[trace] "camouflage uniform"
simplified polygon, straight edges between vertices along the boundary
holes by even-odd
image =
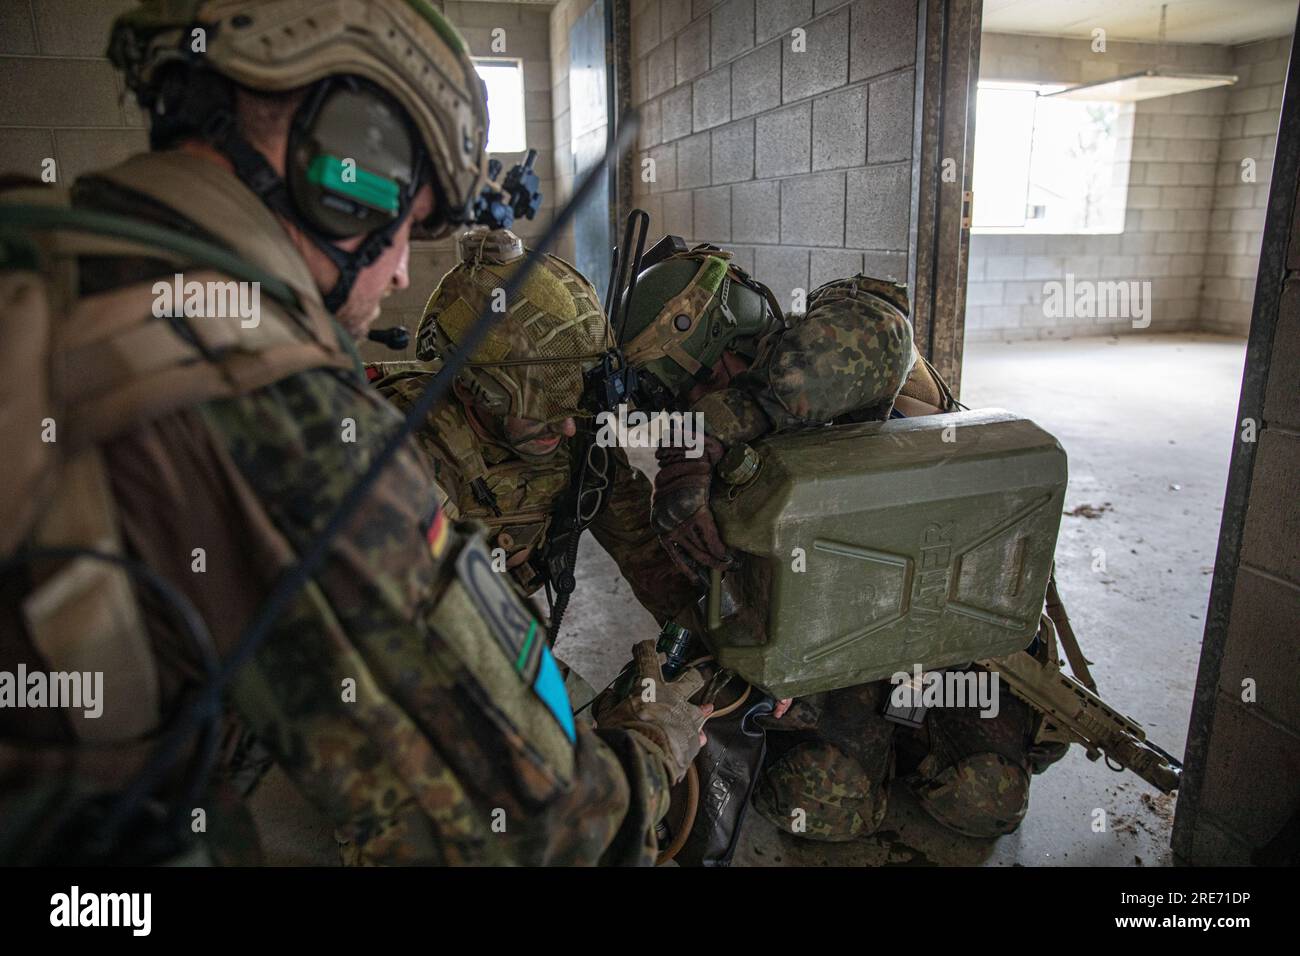
[[[406,447],[385,469],[308,584],[291,601],[266,639],[228,685],[226,723],[244,753],[251,733],[315,806],[332,818],[363,861],[374,863],[648,863],[654,860],[655,828],[693,729],[638,712],[635,725],[575,728],[564,700],[542,690],[549,658],[518,598],[472,571],[483,542],[437,509],[430,475],[415,447]],[[394,411],[361,379],[354,352],[324,307],[313,277],[277,219],[240,178],[211,161],[180,152],[157,152],[77,183],[73,204],[201,238],[286,285],[294,305],[263,303],[260,331],[245,334],[207,325],[219,319],[148,319],[152,281],[194,264],[140,239],[115,244],[99,237],[79,250],[32,240],[58,278],[78,269],[69,297],[88,321],[55,338],[56,399],[66,436],[50,453],[68,456],[26,490],[43,498],[92,454],[113,520],[100,549],[113,543],[180,589],[206,623],[218,658],[229,653],[275,583],[304,551],[398,425]],[[1,582],[0,668],[56,669],[49,654],[138,616],[147,649],[125,676],[133,697],[151,700],[153,724],[86,748],[64,712],[0,711],[0,860],[69,860],[84,848],[56,827],[69,813],[113,798],[154,751],[157,738],[211,672],[200,643],[188,639],[170,604],[143,587],[121,600],[100,589],[101,606],[73,602],[78,630],[23,598],[27,592],[82,566],[45,558]],[[446,82],[438,109],[463,99],[464,135],[447,138],[469,154],[461,179],[446,165],[448,202],[470,198],[482,180],[485,107],[466,49],[427,3],[288,2],[225,5],[204,15],[243,18],[231,43],[269,26],[295,32],[295,63],[310,62],[317,45],[363,65],[397,32],[408,35]],[[208,844],[219,861],[255,861],[254,831],[232,786],[238,768],[227,761],[196,805],[209,810]],[[48,509],[5,531],[4,549],[52,541]],[[104,712],[117,725],[137,701],[110,698]],[[31,281],[6,260],[4,305],[12,308],[9,281]],[[182,800],[176,771],[159,792],[166,801]],[[6,412],[29,408],[12,386],[5,396]],[[40,423],[22,418],[18,435],[36,434]],[[6,321],[6,344],[22,330]],[[65,409],[66,395],[90,397]]]
[[[546,457],[526,456],[476,425],[466,401],[449,394],[435,405],[415,436],[434,472],[442,505],[451,514],[486,525],[489,545],[503,550],[508,569],[525,594],[533,594],[548,582],[540,560],[561,501],[571,486],[581,442],[566,438]],[[582,429],[591,427],[588,413],[579,408],[583,385],[582,374],[608,346],[607,325],[594,290],[569,263],[549,255],[526,285],[521,298],[493,334],[493,341],[514,338],[510,355],[537,355],[536,364],[500,362],[498,377],[518,390],[518,410],[539,421],[574,416]],[[641,604],[662,621],[694,598],[694,584],[664,569],[662,548],[648,523],[652,486],[620,447],[594,450],[607,457],[605,468],[609,483],[603,506],[589,525],[595,539],[614,559]],[[513,268],[509,255],[522,255],[522,248],[504,254],[476,233],[461,237],[462,262],[444,277],[429,300],[417,339],[417,354],[428,361],[425,369],[397,369],[375,382],[381,393],[405,413],[439,366],[435,329],[454,336],[463,325],[463,318],[489,302],[495,289],[502,288]]]
[[[896,773],[904,777],[928,812],[946,826],[971,836],[992,837],[1015,830],[1027,809],[1029,776],[1060,756],[1030,747],[1037,721],[1029,707],[1002,688],[998,717],[984,720],[974,711],[931,709],[923,726],[914,730],[886,720],[882,715],[892,684],[882,681],[799,699],[781,720],[767,720],[769,749],[753,798],[756,809],[777,826],[789,829],[794,809],[805,810],[805,837],[839,842],[874,832],[885,816],[889,785]],[[783,327],[760,336],[748,369],[689,407],[704,414],[705,428],[726,448],[786,429],[887,419],[901,389],[940,412],[955,407],[946,389],[923,361],[915,364],[906,290],[901,285],[861,276],[826,283],[809,296],[807,314],[786,317]],[[659,380],[676,374],[671,350],[662,348],[664,326],[655,323],[680,308],[661,294],[638,311],[633,304],[628,351]],[[686,256],[697,259],[718,253],[705,246]],[[689,383],[680,379],[668,389],[680,397]],[[637,298],[654,283],[638,284]],[[656,510],[662,483],[656,478]]]

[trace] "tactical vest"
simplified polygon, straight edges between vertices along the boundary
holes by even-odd
[[[266,244],[271,233],[239,230],[276,223],[249,192],[245,209],[216,180],[229,174],[215,166],[172,154],[146,154],[104,174],[120,191],[156,215],[135,217],[69,205],[67,195],[52,189],[13,190],[0,196],[0,436],[8,461],[0,476],[0,547],[5,593],[0,669],[11,669],[10,653],[47,672],[103,672],[103,695],[118,704],[97,720],[71,716],[62,732],[0,738],[0,811],[13,838],[25,827],[40,828],[39,809],[8,786],[64,773],[81,796],[118,790],[144,763],[161,728],[159,673],[137,596],[148,584],[124,552],[101,446],[161,416],[214,399],[241,396],[307,369],[357,367],[333,318],[320,305],[306,268],[286,242],[279,254]],[[160,283],[169,284],[177,273],[187,282],[259,282],[260,314],[257,323],[159,314]],[[159,209],[202,211],[219,193],[229,234],[218,239],[157,225]],[[0,858],[15,849],[0,842]]]
[[[473,429],[459,400],[447,396],[437,404],[415,436],[436,464],[439,502],[449,517],[479,522],[486,527],[488,544],[527,596],[537,591],[544,582],[532,559],[545,547],[555,508],[572,481],[571,441],[564,441],[555,455],[543,461],[521,459],[487,442]],[[367,367],[367,376],[377,376],[375,385],[404,409],[407,390],[427,383],[427,376],[440,368],[437,360],[427,363],[384,363]],[[443,463],[454,469],[449,475]]]

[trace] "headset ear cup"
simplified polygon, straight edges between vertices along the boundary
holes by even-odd
[[[422,156],[405,114],[392,98],[377,88],[346,76],[323,80],[298,109],[291,125],[285,171],[291,200],[302,218],[326,237],[339,239],[378,233],[404,217],[412,201],[415,185],[420,180]]]

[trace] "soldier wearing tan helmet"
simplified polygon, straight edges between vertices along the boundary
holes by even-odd
[[[0,861],[157,863],[205,850],[219,862],[259,858],[242,796],[258,777],[247,757],[262,750],[335,825],[357,860],[382,863],[645,862],[653,858],[655,817],[696,749],[702,716],[664,684],[658,702],[596,732],[575,724],[538,621],[491,566],[483,539],[438,508],[431,475],[413,444],[398,451],[249,659],[230,659],[279,581],[296,568],[399,423],[390,406],[364,384],[351,340],[364,334],[388,291],[406,286],[408,235],[415,222],[437,235],[466,220],[484,177],[487,108],[463,41],[426,0],[153,0],[116,21],[109,54],[149,117],[152,151],[77,181],[69,196],[38,187],[0,194],[0,354],[4,363],[0,423],[7,454],[0,532],[0,671],[100,675],[96,706],[0,710]],[[187,728],[180,762],[158,762],[158,744],[174,727]],[[190,705],[223,685],[225,712]],[[252,306],[232,315],[213,299]]]
[[[497,304],[505,313],[462,370],[451,394],[433,408],[416,438],[432,464],[446,511],[484,524],[502,570],[508,570],[527,595],[556,582],[543,558],[559,510],[573,481],[579,444],[571,440],[580,428],[592,428],[592,413],[583,407],[584,378],[611,346],[609,326],[594,288],[571,264],[551,255],[528,278],[513,303],[500,301],[504,285],[525,255],[521,241],[509,231],[474,230],[458,237],[461,262],[444,276],[430,298],[415,341],[422,368],[394,372],[376,382],[381,391],[404,412],[416,398],[442,359],[455,353],[476,316]],[[590,511],[592,534],[615,560],[640,602],[662,619],[693,598],[693,583],[679,575],[663,572],[663,553],[648,523],[650,484],[621,449],[594,446],[589,451],[605,484],[584,497],[580,507]]]

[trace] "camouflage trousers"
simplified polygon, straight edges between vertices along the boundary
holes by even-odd
[[[981,717],[977,708],[930,708],[921,727],[915,729],[886,720],[882,715],[893,685],[883,680],[797,700],[782,720],[767,722],[768,754],[753,796],[753,807],[774,825],[810,839],[839,843],[871,834],[879,827],[887,811],[889,787],[898,775],[931,816],[946,827],[971,837],[992,838],[1015,831],[1026,813],[1031,776],[1064,755],[1065,747],[1033,746],[1039,716],[1000,684],[997,716]]]

